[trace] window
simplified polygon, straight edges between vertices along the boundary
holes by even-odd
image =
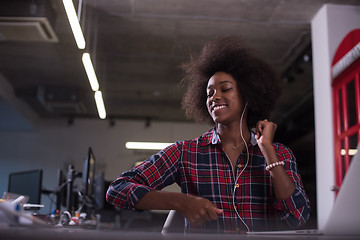
[[[336,78],[333,83],[333,98],[334,116],[335,158],[336,180],[336,188],[338,189],[341,185],[343,179],[349,166],[352,156],[356,153],[357,145],[359,141],[360,131],[360,84],[359,80],[360,72],[360,59],[359,59]]]
[[[360,29],[355,29],[348,33],[338,47],[333,59],[331,72],[333,79],[332,86],[334,121],[334,136],[335,164],[335,190],[339,190],[341,186],[344,177],[349,167],[353,155],[355,155],[360,138],[360,84],[359,80],[360,74]]]

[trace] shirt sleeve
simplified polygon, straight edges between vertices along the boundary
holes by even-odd
[[[284,161],[285,163],[284,167],[289,176],[292,178],[296,186],[296,187],[292,195],[288,198],[284,200],[275,200],[274,204],[276,209],[280,212],[280,216],[281,220],[285,221],[290,227],[294,228],[298,228],[304,225],[309,218],[310,214],[310,203],[308,198],[305,192],[299,172],[297,166],[295,157],[290,149],[282,145],[281,144],[277,151],[278,157],[280,161]]]
[[[152,156],[139,165],[123,173],[114,181],[110,185],[106,194],[106,200],[111,204],[117,207],[125,209],[135,210],[134,205],[148,192],[154,190],[160,190],[163,188],[176,182],[178,169],[178,161],[181,153],[180,148],[181,143],[176,143],[169,146],[163,150]]]

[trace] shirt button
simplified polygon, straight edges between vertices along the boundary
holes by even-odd
[[[239,163],[238,168],[242,168],[242,166],[244,165],[240,164]]]
[[[238,228],[236,228],[235,231],[238,232],[241,230]]]
[[[239,188],[239,184],[236,184],[236,188]]]

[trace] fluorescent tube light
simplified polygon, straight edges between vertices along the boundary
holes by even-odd
[[[96,91],[94,95],[95,100],[99,116],[101,119],[105,119],[106,117],[106,112],[102,96],[102,92],[100,91]]]
[[[79,49],[84,49],[86,44],[85,41],[77,15],[75,9],[74,5],[72,1],[73,0],[63,0],[63,4],[69,21],[75,40]]]
[[[172,144],[172,143],[153,142],[152,142],[126,142],[125,146],[126,146],[127,149],[134,149],[159,150],[163,149],[168,146]]]
[[[82,61],[90,83],[91,87],[93,91],[98,91],[99,89],[99,85],[96,74],[94,70],[93,65],[91,60],[90,55],[89,53],[84,53],[82,57]]]

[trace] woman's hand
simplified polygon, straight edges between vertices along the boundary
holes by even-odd
[[[201,226],[206,222],[210,221],[217,220],[219,215],[223,213],[223,210],[222,210],[218,208],[212,203],[207,199],[190,195],[184,195],[185,198],[182,200],[178,210],[182,213],[184,217],[188,219],[191,224],[195,226]]]
[[[274,151],[272,144],[277,127],[277,125],[276,124],[265,119],[265,120],[257,122],[256,128],[256,132],[255,137],[257,141],[259,147],[262,152],[269,163],[269,157],[270,151]]]
[[[162,210],[176,210],[182,213],[183,216],[189,220],[191,224],[197,226],[201,226],[208,221],[217,220],[219,215],[223,214],[223,210],[216,207],[212,202],[205,198],[189,195],[183,193],[160,191],[154,190],[147,193],[136,203],[135,208],[141,210],[147,210],[151,209]]]

